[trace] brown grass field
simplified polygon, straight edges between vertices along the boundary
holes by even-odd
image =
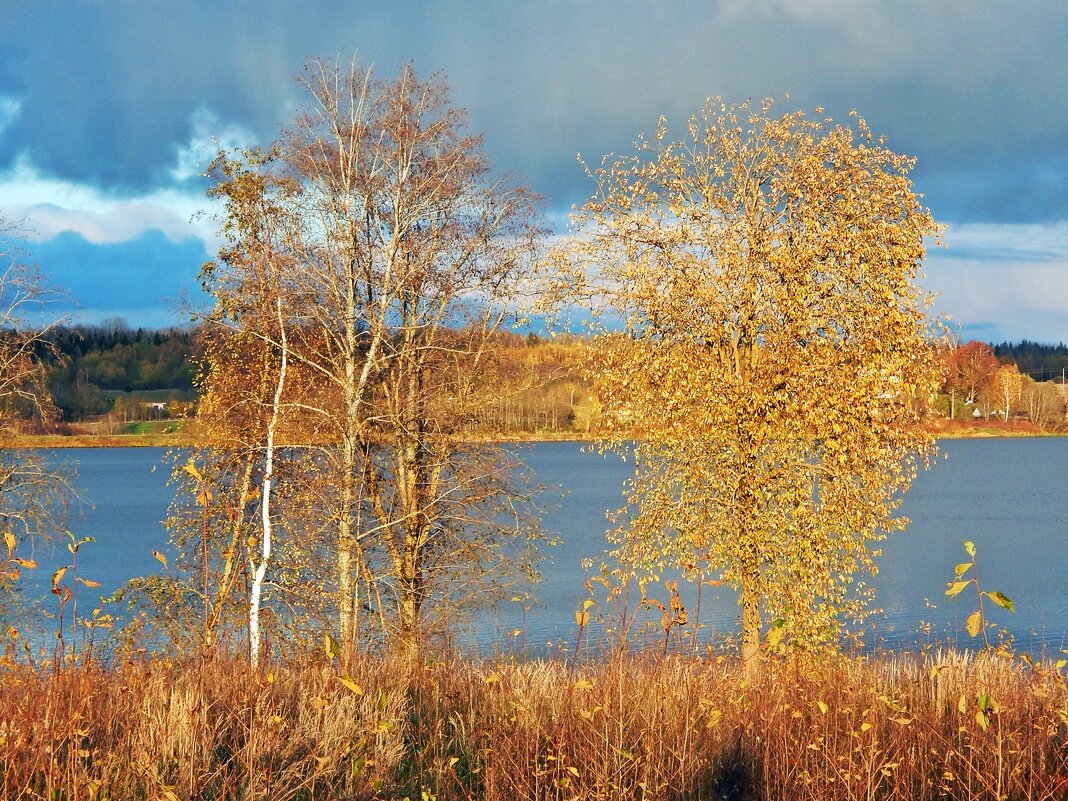
[[[735,662],[725,659],[626,657],[568,666],[564,661],[476,662],[453,657],[428,660],[413,668],[369,657],[342,672],[323,656],[270,667],[252,676],[241,658],[175,661],[156,657],[103,665],[37,667],[9,664],[0,673],[0,797],[7,799],[490,799],[789,799],[820,801],[835,799],[1017,799],[1061,801],[1068,797],[1068,703],[1063,672],[997,657],[952,653],[938,656],[867,659],[837,657],[768,661],[756,679],[747,681]]]

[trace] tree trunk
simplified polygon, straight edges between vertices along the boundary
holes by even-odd
[[[342,480],[338,525],[338,540],[336,556],[337,584],[337,603],[340,643],[343,662],[348,660],[355,652],[355,630],[352,609],[353,588],[352,559],[354,538],[352,528],[351,510],[353,498],[353,483],[351,471],[354,463],[354,447],[347,432],[344,436],[342,467],[347,472],[341,476]]]
[[[402,582],[401,596],[399,600],[399,614],[396,651],[403,663],[409,666],[413,665],[418,656],[420,650],[418,620],[419,616],[419,606],[416,588],[412,582],[406,580]]]
[[[272,538],[273,528],[270,505],[273,482],[275,435],[280,412],[281,400],[285,385],[287,369],[288,347],[285,326],[282,315],[282,301],[280,296],[276,301],[277,316],[280,329],[281,352],[279,370],[267,432],[265,452],[264,478],[262,484],[261,522],[262,526],[261,551],[259,560],[252,558],[253,579],[250,591],[249,616],[250,663],[253,672],[259,668],[262,639],[260,620],[262,589],[272,552]]]
[[[755,676],[759,671],[759,655],[761,624],[761,617],[759,607],[759,598],[751,582],[744,583],[741,594],[742,616],[742,636],[741,653],[745,675],[749,677]]]

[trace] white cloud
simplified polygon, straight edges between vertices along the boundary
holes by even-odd
[[[174,243],[198,237],[211,252],[218,245],[215,221],[206,212],[211,206],[201,187],[190,181],[202,174],[220,149],[231,149],[252,143],[255,139],[246,127],[222,121],[214,112],[202,107],[190,116],[191,133],[186,144],[176,148],[174,162],[165,173],[171,180],[171,186],[151,190],[139,196],[119,196],[89,185],[49,175],[37,167],[26,153],[21,154],[9,169],[0,171],[0,215],[9,220],[18,221],[32,240],[48,239],[64,231],[74,231],[96,245],[129,240],[150,229],[159,229]],[[0,132],[18,113],[19,101],[0,95]]]
[[[20,114],[22,106],[22,99],[7,95],[0,95],[0,135],[16,121]]]
[[[953,226],[946,232],[947,249],[930,249],[924,285],[939,293],[936,308],[967,329],[971,327],[987,330],[986,338],[1012,340],[1027,339],[1048,342],[1068,341],[1068,309],[1063,301],[1068,295],[1068,220],[1047,225],[976,224]]]
[[[205,170],[220,150],[231,150],[254,143],[256,139],[250,130],[240,125],[223,123],[216,113],[206,108],[200,108],[192,114],[190,121],[192,131],[188,142],[177,149],[176,162],[168,173],[174,181],[183,182],[203,174]]]
[[[0,214],[10,220],[19,221],[30,233],[30,238],[38,240],[50,238],[63,231],[74,231],[92,243],[103,244],[128,240],[149,229],[158,229],[176,243],[194,237],[202,240],[214,250],[216,225],[204,212],[210,204],[201,192],[193,189],[169,188],[153,190],[139,197],[115,196],[92,186],[50,176],[41,171],[23,154],[11,169],[0,171]]]
[[[1055,261],[1068,259],[1068,220],[1045,224],[956,224],[949,226],[944,239],[948,247],[945,252],[948,257],[973,258],[978,256],[987,261],[997,259],[1013,259],[1033,262],[1049,260]]]

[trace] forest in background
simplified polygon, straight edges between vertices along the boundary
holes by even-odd
[[[48,370],[48,386],[59,415],[52,429],[56,433],[117,433],[123,430],[137,431],[138,422],[195,418],[198,396],[197,377],[202,346],[196,326],[160,329],[132,328],[120,319],[98,325],[72,325],[53,329],[48,336],[55,349],[41,351]],[[1064,375],[1068,369],[1068,345],[1025,341],[991,344],[969,341],[946,350],[946,379],[934,408],[939,416],[977,424],[991,419],[1008,420],[1027,421],[1046,431],[1059,430],[1065,419]],[[597,385],[586,365],[588,342],[581,337],[555,337],[503,332],[496,335],[496,346],[506,366],[497,397],[480,408],[477,430],[507,436],[541,433],[586,435],[597,410]],[[25,432],[47,432],[28,418]],[[1016,369],[1016,380],[1011,369],[997,376],[1002,366]]]
[[[92,424],[91,430],[112,433],[115,427],[146,421],[194,418],[199,397],[197,376],[203,351],[199,328],[134,329],[119,321],[96,326],[84,325],[57,327],[47,337],[53,348],[42,348],[42,358],[48,370],[48,386],[59,414],[55,429],[61,433],[75,433],[84,430],[79,424]],[[501,331],[495,337],[495,349],[505,365],[497,397],[480,407],[477,429],[509,435],[542,431],[587,432],[595,405],[594,386],[584,372],[585,340],[575,337],[546,338],[535,333],[520,334]],[[31,418],[26,418],[25,432],[48,432]]]

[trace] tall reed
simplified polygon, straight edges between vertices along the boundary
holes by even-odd
[[[278,664],[253,674],[240,659],[131,661],[106,668],[94,665],[56,669],[7,666],[0,685],[0,797],[7,799],[493,799],[902,799],[1068,799],[1068,696],[1063,675],[1052,666],[1037,669],[992,656],[946,653],[920,657],[802,659],[769,663],[750,681],[734,661],[633,656],[579,664],[575,669],[559,661],[477,662],[450,656],[412,666],[368,657],[343,676],[324,657]]]

